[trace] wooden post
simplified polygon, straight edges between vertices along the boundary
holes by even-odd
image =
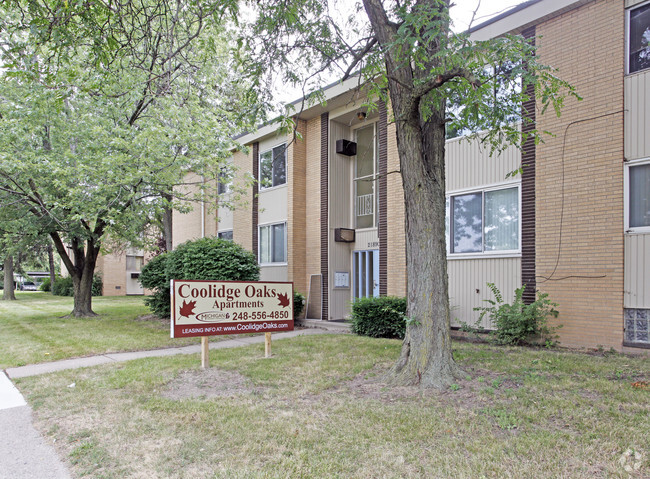
[[[270,358],[271,356],[271,333],[266,331],[265,336],[265,358]]]
[[[202,336],[201,339],[201,367],[204,369],[209,368],[209,344],[208,337],[206,336]]]

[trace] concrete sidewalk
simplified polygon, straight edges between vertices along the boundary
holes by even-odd
[[[200,353],[200,344],[186,347],[108,354],[31,365],[6,369],[6,374],[0,371],[0,448],[0,479],[70,479],[70,474],[67,468],[57,455],[54,449],[35,429],[32,424],[32,410],[9,378],[19,378],[116,362],[121,362],[144,358]],[[211,343],[209,349],[224,349],[264,343],[265,335],[259,335],[232,339]],[[326,329],[319,328],[298,330],[273,334],[272,339],[277,340],[309,335],[340,333],[347,332],[340,328]]]

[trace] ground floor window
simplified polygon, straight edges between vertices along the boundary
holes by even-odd
[[[218,238],[221,239],[233,241],[233,230],[227,230],[229,231],[224,231],[218,232]]]
[[[286,263],[286,223],[281,223],[277,224],[259,226],[259,264]]]
[[[369,250],[367,251],[354,251],[353,256],[354,282],[353,290],[354,298],[373,297],[379,296],[379,250]]]
[[[630,343],[638,343],[650,345],[650,341],[649,337],[650,333],[650,309],[642,309],[626,308],[624,309],[625,327],[625,342]]]
[[[519,240],[520,215],[519,208],[519,187],[514,187],[471,192],[449,196],[447,200],[447,244],[449,253],[477,253],[510,251],[515,252],[520,249]]]

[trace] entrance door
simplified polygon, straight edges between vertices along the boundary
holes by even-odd
[[[367,251],[354,251],[353,256],[354,282],[353,294],[354,298],[375,297],[379,296],[379,250],[369,250]]]

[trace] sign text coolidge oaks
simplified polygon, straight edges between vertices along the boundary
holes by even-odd
[[[293,330],[293,284],[289,282],[237,282],[215,281],[171,280],[172,319],[171,324],[171,337],[201,336],[258,332],[273,332]]]

